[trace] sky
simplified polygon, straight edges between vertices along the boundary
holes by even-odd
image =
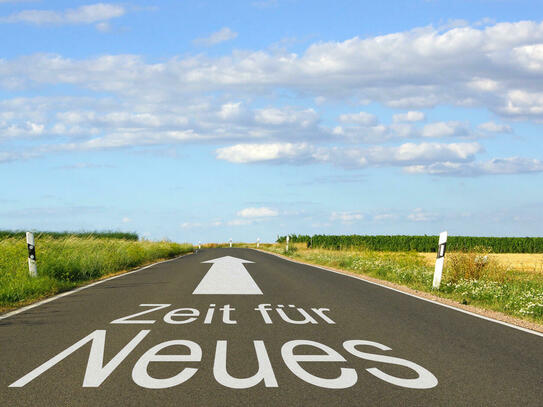
[[[0,0],[0,229],[47,230],[131,230],[148,239],[168,239],[181,242],[272,241],[284,234],[435,234],[447,229],[450,235],[503,236],[543,236],[543,0],[382,0],[378,2],[297,0],[207,1],[133,1],[123,2]]]

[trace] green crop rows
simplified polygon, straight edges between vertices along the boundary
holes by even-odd
[[[394,236],[378,235],[374,236],[366,235],[294,235],[289,235],[291,243],[307,243],[307,246],[330,249],[347,249],[351,248],[384,251],[402,251],[435,252],[437,248],[438,236],[426,236],[392,235]],[[495,253],[543,253],[543,238],[539,237],[482,237],[460,236],[449,236],[447,243],[447,251],[467,251],[479,248],[484,248]],[[286,236],[279,236],[276,242],[281,243],[285,241]]]

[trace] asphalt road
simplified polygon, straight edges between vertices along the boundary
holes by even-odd
[[[198,405],[213,406],[236,405],[390,405],[543,406],[543,337],[475,317],[362,281],[248,249],[209,249],[105,282],[12,316],[0,320],[0,406],[87,405],[113,406]],[[214,263],[204,262],[227,256],[250,261],[245,263],[229,258]]]

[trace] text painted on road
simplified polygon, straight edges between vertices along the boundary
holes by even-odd
[[[391,351],[389,347],[379,342],[356,339],[343,341],[341,351],[316,341],[303,339],[285,341],[280,350],[281,360],[294,376],[305,382],[318,387],[330,389],[343,389],[355,386],[361,371],[348,366],[348,358],[357,358],[376,363],[371,367],[363,369],[373,377],[395,386],[412,389],[430,389],[438,384],[437,378],[427,369],[412,361],[380,353]],[[140,387],[151,389],[164,389],[180,385],[191,379],[200,369],[193,364],[202,361],[203,350],[197,342],[185,339],[173,339],[156,344],[145,351],[134,364],[131,375],[133,382]],[[96,330],[14,382],[8,387],[23,387],[90,342],[91,346],[82,387],[99,387],[152,331],[147,328],[139,332],[104,366],[104,358],[106,342],[106,330]],[[178,308],[170,310],[171,304],[140,304],[145,309],[113,320],[110,324],[153,324],[160,320],[167,324],[184,324],[195,323],[210,324],[215,323],[238,324],[235,314],[236,308],[228,304],[217,308],[222,317],[215,318],[216,304],[210,304],[203,313],[195,308]],[[262,384],[270,389],[279,386],[265,343],[261,340],[252,340],[258,367],[256,373],[247,377],[235,377],[228,373],[227,362],[228,340],[217,340],[214,354],[213,375],[218,384],[233,389],[245,389]],[[264,324],[283,322],[291,324],[335,324],[329,308],[313,307],[306,309],[292,305],[260,304],[253,309],[261,318]],[[170,377],[153,377],[149,371],[149,365],[166,362],[191,363],[190,367],[180,366],[178,373]],[[310,363],[335,363],[340,365],[330,365],[335,374],[324,377],[316,375]],[[386,372],[386,365],[402,366],[412,372],[408,377],[399,377]],[[161,351],[174,348],[179,352],[165,354]]]
[[[326,313],[331,310],[328,308],[310,308],[309,312],[304,309],[291,304],[285,309],[284,305],[280,304],[275,307],[275,312],[279,315],[282,321],[293,324],[316,324],[323,321],[329,324],[336,324]],[[158,312],[159,311],[171,307],[171,304],[140,304],[140,307],[148,308],[146,310],[122,317],[111,322],[113,324],[154,324],[157,319],[139,319],[144,315]],[[200,310],[193,308],[178,308],[173,310],[166,312],[162,319],[165,322],[169,324],[186,324],[191,323],[199,319],[201,316]],[[237,320],[233,313],[237,310],[228,303],[218,308],[222,316],[221,321],[226,324],[238,324]],[[274,310],[271,304],[260,304],[254,310],[260,314],[265,324],[274,324],[270,312]],[[204,324],[211,324],[214,320],[214,316],[216,308],[216,304],[210,304],[206,311],[203,321]],[[287,314],[298,313],[296,317]]]

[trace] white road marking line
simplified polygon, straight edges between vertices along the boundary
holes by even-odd
[[[212,265],[193,292],[194,295],[211,294],[244,295],[262,295],[262,292],[243,264],[254,262],[230,256],[226,256],[203,262],[201,263],[212,263]]]

